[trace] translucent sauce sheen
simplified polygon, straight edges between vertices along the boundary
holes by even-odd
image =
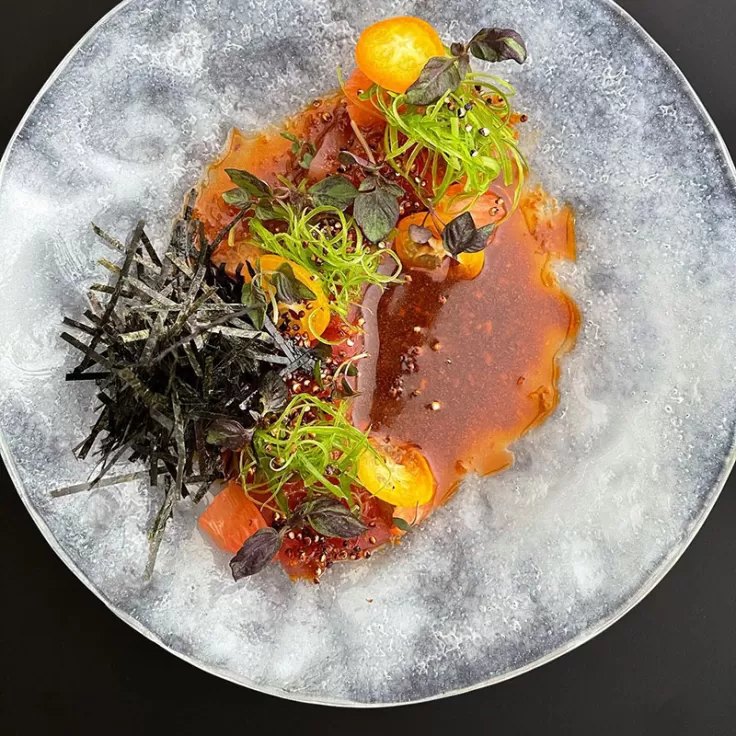
[[[382,296],[372,316],[366,309],[365,349],[371,356],[362,362],[354,418],[359,427],[369,427],[378,438],[393,438],[417,445],[427,456],[438,484],[435,506],[447,498],[463,475],[471,470],[486,474],[503,469],[513,462],[508,446],[552,411],[557,403],[558,356],[572,347],[580,321],[576,306],[557,286],[549,265],[553,257],[575,258],[572,214],[566,209],[556,209],[549,215],[538,214],[548,208],[546,197],[539,191],[526,196],[521,206],[498,230],[486,250],[485,268],[475,280],[458,280],[447,263],[441,271],[410,270],[411,283],[396,286]],[[397,396],[399,380],[403,391]]]
[[[413,516],[418,521],[450,495],[463,475],[471,470],[486,474],[508,467],[513,460],[508,446],[552,411],[557,403],[558,357],[572,347],[580,321],[575,304],[558,288],[549,265],[554,258],[575,258],[573,219],[569,210],[552,208],[549,200],[540,190],[526,195],[519,209],[498,228],[486,251],[485,266],[478,277],[471,281],[458,279],[447,258],[439,271],[410,270],[411,282],[392,288],[383,295],[375,288],[366,294],[364,347],[370,356],[361,362],[353,418],[358,427],[371,428],[376,437],[389,437],[418,446],[426,455],[438,483],[434,502]],[[238,212],[222,200],[222,193],[234,187],[224,169],[243,168],[278,186],[278,176],[299,172],[298,157],[291,152],[292,143],[273,130],[248,137],[234,130],[226,154],[208,170],[194,210],[211,238]],[[318,180],[338,169],[337,153],[344,147],[363,154],[351,133],[342,96],[327,97],[286,122],[282,129],[313,143],[319,151],[307,173],[308,181]],[[224,242],[213,256],[214,263],[224,262],[231,273],[253,249],[246,244],[247,232],[242,222],[235,232],[235,248]],[[405,357],[412,349],[419,354],[411,356],[417,368],[411,373]],[[391,390],[402,380],[402,393],[395,398]],[[437,401],[439,410],[428,408]]]

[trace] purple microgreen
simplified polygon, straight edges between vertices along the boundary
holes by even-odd
[[[332,175],[313,185],[308,190],[317,205],[325,205],[335,207],[341,210],[345,210],[353,203],[358,192],[354,185],[345,177],[338,175]]]
[[[272,189],[266,182],[247,171],[243,170],[227,168],[225,171],[235,185],[255,197],[268,196],[272,195]]]
[[[394,517],[392,520],[393,525],[402,531],[407,532],[411,530],[411,525],[407,521],[402,518]]]
[[[248,207],[252,204],[252,199],[248,192],[239,187],[227,191],[222,194],[223,200],[228,204],[244,209]]]
[[[254,211],[255,217],[259,220],[263,221],[280,220],[288,220],[288,214],[282,205],[277,203],[271,204],[264,198],[255,206]]]
[[[471,253],[478,252],[484,249],[490,236],[496,225],[490,224],[477,229],[470,212],[465,212],[450,221],[444,230],[442,236],[443,246],[450,255],[455,258],[462,252]]]
[[[259,389],[262,403],[262,415],[279,412],[284,408],[288,402],[288,390],[284,381],[277,371],[271,371],[264,376]]]
[[[317,533],[329,538],[354,539],[369,528],[349,509],[337,498],[323,496],[315,500],[306,502],[297,512],[296,519],[304,518],[307,522]]]
[[[447,93],[456,90],[462,80],[455,57],[433,57],[428,60],[417,79],[406,91],[406,99],[410,104],[419,105],[429,105],[435,103]]]
[[[506,60],[513,60],[520,64],[524,63],[527,57],[527,51],[526,46],[520,34],[511,29],[489,28],[484,28],[474,35],[468,45],[469,53],[479,59],[490,62],[498,62]]]
[[[292,266],[287,263],[283,263],[270,277],[271,281],[276,290],[276,296],[279,301],[285,304],[294,304],[303,301],[315,300],[316,296],[315,293],[299,280],[295,275]]]
[[[366,238],[372,243],[376,243],[387,237],[398,221],[400,213],[398,197],[404,191],[379,177],[367,177],[360,185],[358,194],[355,199],[353,212],[356,221]]]
[[[266,527],[260,529],[247,539],[241,548],[229,563],[233,578],[236,582],[245,577],[251,576],[263,570],[279,551],[284,536],[271,527]]]
[[[206,443],[233,451],[237,451],[241,449],[253,439],[254,428],[246,428],[239,422],[233,419],[219,418],[214,421],[207,430]]]
[[[455,42],[450,45],[450,51],[451,55],[455,57],[459,57],[467,53],[467,50],[465,44]]]

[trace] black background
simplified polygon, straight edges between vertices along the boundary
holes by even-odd
[[[18,498],[4,469],[0,469],[0,555],[3,593],[0,614],[0,732],[21,734],[154,733],[210,731],[244,734],[291,730],[298,734],[399,733],[415,728],[432,735],[453,731],[505,734],[687,735],[736,734],[736,480],[729,483],[709,520],[677,566],[642,604],[598,638],[562,658],[517,679],[466,695],[417,706],[360,712],[306,706],[265,696],[214,678],[168,654],[122,623],[74,577],[45,543]],[[736,150],[736,78],[733,53],[736,25],[733,0],[624,0],[620,2],[677,61],[703,100],[732,150]],[[0,58],[0,147],[5,145],[39,88],[74,43],[115,3],[111,0],[2,0]]]

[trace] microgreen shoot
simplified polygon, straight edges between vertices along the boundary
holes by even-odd
[[[470,65],[470,55],[490,63],[512,59],[522,64],[527,56],[526,46],[518,33],[509,29],[483,28],[466,43],[451,43],[449,55],[429,58],[416,81],[402,95],[374,85],[359,97],[370,103],[386,118],[384,149],[387,162],[412,184],[411,170],[419,160],[424,164],[419,176],[432,182],[433,200],[425,203],[430,208],[442,199],[452,184],[463,184],[463,194],[480,197],[501,174],[506,186],[515,184],[514,208],[518,203],[527,165],[517,146],[517,136],[512,123],[512,111],[509,100],[515,93],[511,85],[493,76],[473,72]],[[416,193],[424,200],[418,188]]]
[[[323,205],[304,211],[290,205],[285,205],[287,227],[283,232],[273,233],[255,218],[249,222],[251,233],[260,247],[265,251],[279,255],[305,268],[321,284],[323,289],[329,296],[331,309],[342,317],[346,317],[351,306],[359,301],[366,285],[386,286],[397,281],[401,263],[393,252],[373,248],[364,238],[354,219],[335,206]],[[393,273],[388,273],[382,266],[387,258],[392,258],[397,263]]]
[[[308,495],[326,492],[345,500],[352,509],[354,505],[351,486],[360,485],[357,474],[358,460],[363,452],[376,453],[365,434],[355,427],[349,420],[349,401],[330,402],[308,394],[296,394],[276,421],[255,431],[252,443],[243,454],[247,456],[242,462],[242,467],[255,467],[257,480],[273,491],[278,502],[285,483],[301,480]],[[284,508],[283,501],[279,505]]]
[[[299,166],[303,169],[308,170],[315,155],[317,150],[312,142],[300,140],[297,136],[289,132],[284,131],[280,135],[286,139],[292,141],[291,151],[296,158]]]
[[[492,184],[501,174],[506,185],[516,184],[514,206],[518,203],[527,165],[517,145],[516,132],[511,122],[512,111],[509,99],[514,93],[513,88],[502,80],[482,74],[469,73],[457,89],[446,93],[436,102],[425,107],[407,104],[404,95],[393,93],[374,86],[370,91],[375,104],[388,120],[384,136],[384,147],[388,163],[408,180],[412,180],[411,168],[422,154],[426,156],[424,166],[419,175],[432,181],[435,204],[443,198],[452,184],[462,183],[466,194],[481,196]]]

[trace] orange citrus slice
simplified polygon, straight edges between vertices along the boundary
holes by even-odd
[[[422,69],[430,58],[445,55],[445,49],[436,31],[426,21],[410,16],[401,16],[380,21],[370,26],[363,31],[356,46],[355,56],[358,66],[365,75],[376,84],[393,92],[402,93],[417,79]]]

